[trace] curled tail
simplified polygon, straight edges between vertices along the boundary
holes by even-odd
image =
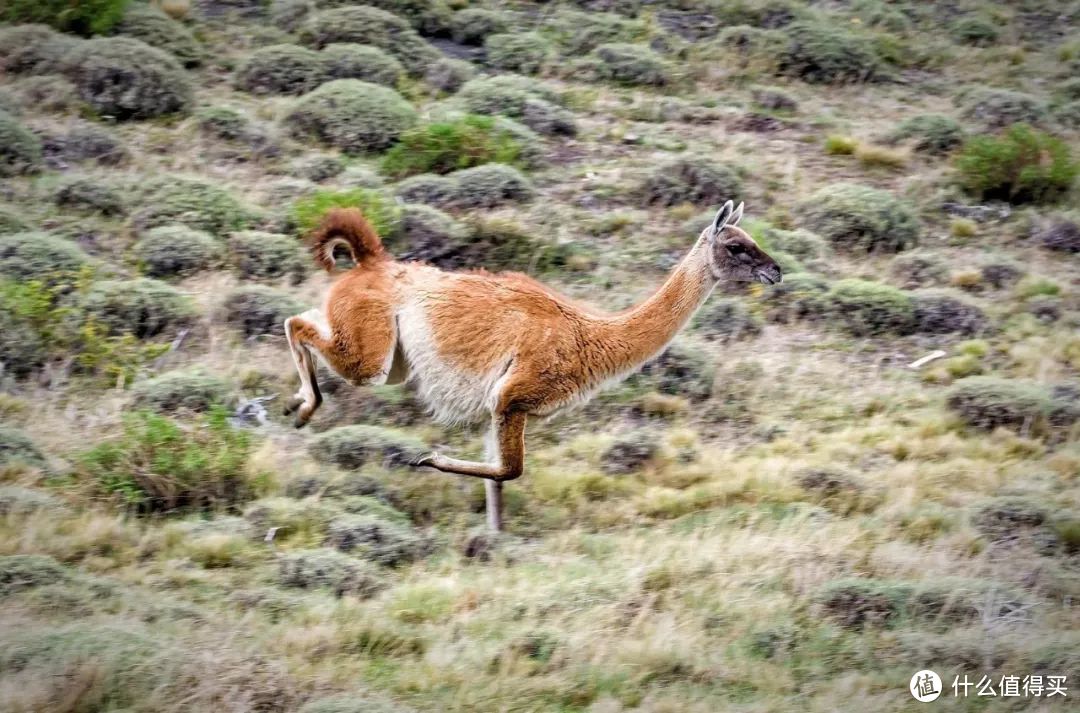
[[[384,259],[388,256],[376,231],[359,210],[355,208],[335,208],[327,212],[319,225],[311,232],[311,249],[317,263],[329,272],[335,267],[334,248],[341,243],[347,247],[355,264],[360,265],[370,261]]]

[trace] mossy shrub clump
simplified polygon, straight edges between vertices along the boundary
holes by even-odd
[[[944,291],[934,290],[928,290],[911,293],[914,304],[914,331],[921,333],[977,335],[988,327],[988,319],[982,308],[967,300]]]
[[[294,284],[301,282],[310,270],[311,260],[303,246],[293,238],[287,235],[257,231],[247,231],[233,234],[229,240],[230,261],[242,277],[249,279],[266,279],[275,280],[287,277]]]
[[[464,60],[449,58],[442,58],[430,64],[424,73],[424,80],[431,86],[440,91],[450,93],[456,92],[466,83],[476,77],[476,68],[470,63]]]
[[[58,279],[69,278],[90,262],[90,258],[79,246],[72,242],[51,234],[39,232],[20,232],[0,235],[0,275],[15,280],[38,280],[48,282]]]
[[[290,209],[290,220],[300,233],[306,234],[318,225],[328,210],[335,208],[358,208],[380,236],[391,236],[397,232],[401,216],[401,208],[393,198],[380,190],[364,188],[354,188],[346,190],[319,190],[297,200]]]
[[[648,173],[639,190],[642,198],[649,204],[668,206],[684,203],[701,204],[718,204],[738,197],[742,188],[742,181],[738,169],[704,158],[685,157],[671,160],[658,165]]]
[[[690,341],[676,338],[659,357],[645,366],[642,371],[642,379],[651,384],[661,393],[683,396],[697,401],[706,399],[711,395],[716,372],[716,365],[702,349],[696,348]]]
[[[856,336],[874,336],[888,334],[909,334],[914,327],[915,303],[908,293],[885,284],[857,279],[845,279],[834,283],[829,290],[817,300],[818,316],[829,324],[837,326]]]
[[[624,43],[608,43],[596,47],[577,69],[592,79],[633,86],[667,86],[675,80],[675,70],[671,63],[647,46]]]
[[[24,464],[37,467],[43,467],[46,463],[44,457],[32,440],[21,431],[13,427],[0,424],[0,464],[4,465],[19,464]]]
[[[6,596],[24,590],[58,583],[72,578],[72,571],[49,556],[21,554],[0,557],[0,596]]]
[[[749,338],[759,335],[762,330],[762,320],[748,310],[742,301],[735,299],[714,298],[707,302],[695,315],[693,321],[693,328],[705,338],[725,342]]]
[[[78,89],[80,98],[101,114],[120,120],[149,118],[188,111],[193,103],[193,85],[179,61],[171,55],[136,39],[124,37],[91,39],[74,48],[65,62],[65,73]]]
[[[452,173],[451,178],[457,183],[452,204],[465,208],[490,208],[510,202],[522,202],[531,200],[535,193],[532,183],[518,170],[508,165],[493,163],[473,167]]]
[[[781,72],[812,83],[840,84],[875,80],[881,72],[882,62],[873,42],[869,37],[848,27],[839,27],[817,20],[801,20],[784,27],[785,42],[777,49],[779,68]]]
[[[93,162],[98,164],[111,166],[123,163],[131,155],[122,140],[109,130],[93,124],[75,124],[65,135],[50,138],[45,144],[47,154],[57,157],[66,162]]]
[[[1003,427],[1018,430],[1035,430],[1049,423],[1066,424],[1076,420],[1076,410],[1067,408],[1067,404],[1055,399],[1053,391],[1043,385],[1028,381],[987,376],[970,376],[955,383],[946,398],[946,405],[972,427],[987,430]]]
[[[121,193],[98,178],[84,177],[75,177],[66,180],[61,184],[55,194],[54,199],[58,206],[109,216],[118,216],[126,214],[126,202]]]
[[[889,192],[857,184],[835,184],[822,189],[801,204],[798,209],[804,226],[824,236],[836,247],[854,251],[877,252],[896,252],[912,246],[917,242],[920,230],[920,222],[913,210]]]
[[[48,74],[27,77],[10,85],[10,96],[14,97],[15,104],[21,111],[38,112],[46,112],[62,114],[75,114],[89,109],[78,97],[78,91],[74,84],[64,77],[59,75]],[[0,99],[0,108],[5,103]]]
[[[387,583],[376,565],[332,549],[321,548],[288,552],[280,556],[278,581],[283,586],[307,589],[325,588],[340,596],[347,594],[362,597],[371,597],[386,587]]]
[[[373,6],[394,14],[407,20],[414,29],[423,36],[445,36],[449,34],[452,23],[453,12],[450,5],[458,6],[462,3],[449,3],[445,0],[369,0],[365,4]]]
[[[428,551],[428,542],[410,526],[400,522],[390,521],[372,514],[345,514],[334,519],[328,524],[326,544],[380,565],[394,567],[423,557]]]
[[[509,29],[509,25],[503,13],[485,8],[476,7],[463,9],[454,13],[450,22],[451,35],[455,42],[470,45],[483,45],[485,39],[489,36],[504,33]]]
[[[626,475],[640,470],[656,457],[660,450],[661,444],[657,430],[639,429],[628,433],[620,435],[610,446],[606,448],[602,456],[602,468],[604,472],[613,475]]]
[[[452,204],[457,194],[457,183],[454,179],[447,176],[432,174],[422,174],[407,178],[396,185],[394,191],[396,196],[406,203],[414,203],[445,207]]]
[[[404,75],[405,71],[401,62],[383,50],[369,45],[349,43],[335,43],[325,47],[320,54],[326,76],[330,79],[355,79],[376,84],[394,87]]]
[[[169,413],[180,411],[206,412],[216,405],[223,405],[229,400],[230,386],[224,379],[197,369],[172,371],[136,384],[132,389],[133,402],[137,408],[148,409],[162,413]]]
[[[940,114],[921,114],[904,120],[888,137],[893,143],[908,142],[917,151],[933,155],[942,155],[950,152],[962,144],[966,134],[959,122],[948,116]]]
[[[43,166],[43,154],[41,140],[9,113],[0,110],[0,176],[8,177],[39,172]]]
[[[502,115],[519,121],[538,133],[546,135],[576,135],[577,127],[572,113],[558,105],[555,93],[538,81],[518,75],[500,75],[473,79],[462,86],[457,97],[469,112],[488,115]]]
[[[382,163],[382,172],[393,178],[402,178],[413,174],[428,173],[443,174],[487,163],[500,163],[513,164],[523,162],[523,151],[516,135],[501,125],[491,116],[467,115],[447,121],[424,124],[405,131],[397,144],[387,154]]]
[[[230,293],[226,298],[223,305],[224,317],[227,324],[237,329],[246,337],[265,335],[284,336],[283,324],[286,318],[299,314],[306,309],[306,305],[296,299],[287,292],[260,285],[251,285],[238,288]]]
[[[967,141],[955,161],[960,183],[967,190],[981,199],[998,199],[1016,203],[1050,203],[1058,200],[1070,191],[1080,171],[1080,161],[1074,160],[1067,143],[1058,137],[1039,131],[1025,124],[1013,125],[1003,136],[976,136]]]
[[[482,266],[492,270],[529,270],[536,272],[567,269],[574,255],[580,254],[578,247],[572,244],[559,244],[529,229],[516,221],[503,218],[473,218],[467,225],[468,236],[457,244],[447,243],[449,250],[432,259],[436,264],[447,269],[461,269],[477,266]]]
[[[312,138],[350,153],[360,153],[383,150],[395,142],[402,133],[413,126],[417,120],[416,110],[395,91],[386,87],[353,79],[330,81],[300,98],[284,118],[285,127],[294,138]]]
[[[287,94],[298,95],[312,90],[328,78],[326,60],[320,53],[298,45],[280,44],[257,48],[237,71],[235,81],[237,87],[254,94]]]
[[[204,107],[196,112],[195,118],[199,131],[206,136],[226,141],[234,141],[244,139],[253,135],[251,121],[241,112],[233,108],[221,106]]]
[[[484,42],[487,60],[491,66],[504,71],[521,73],[527,75],[539,73],[551,56],[551,46],[542,35],[532,32],[517,32],[488,35]]]
[[[21,211],[5,206],[0,205],[0,235],[5,234],[24,232],[29,229],[29,224],[21,217]]]
[[[988,17],[981,15],[968,15],[957,20],[949,27],[949,32],[954,39],[964,44],[975,46],[989,46],[996,42],[1000,33],[997,24]]]
[[[64,510],[65,506],[62,500],[46,492],[40,490],[18,486],[0,486],[0,516],[9,515],[23,515],[35,512],[49,510],[53,511]]]
[[[393,13],[372,6],[352,6],[318,11],[310,20],[301,34],[308,43],[318,48],[337,43],[348,43],[372,45],[392,55],[400,61],[412,75],[421,75],[428,65],[440,58],[440,53],[421,38],[407,22]]]
[[[404,466],[424,453],[424,443],[415,437],[401,431],[375,426],[357,425],[339,427],[322,433],[310,442],[309,451],[317,460],[344,468],[357,469],[370,461],[392,466]]]
[[[7,0],[0,8],[0,22],[9,23],[41,23],[50,25],[59,30],[87,36],[108,33],[122,18],[130,0],[84,0],[74,3],[69,0]]]
[[[389,243],[389,247],[398,258],[422,261],[445,267],[444,260],[448,255],[455,254],[469,238],[469,232],[466,227],[447,214],[428,205],[414,204],[405,204],[402,208],[402,219],[399,233]]]
[[[948,281],[950,270],[949,263],[938,254],[919,249],[906,252],[896,256],[890,263],[890,274],[899,285],[905,289],[942,285]]]
[[[1036,233],[1034,237],[1043,248],[1057,252],[1070,253],[1080,253],[1080,224],[1063,216],[1058,216],[1052,220],[1051,224]]]
[[[171,332],[190,324],[195,316],[194,307],[187,297],[168,284],[148,278],[138,278],[133,280],[108,280],[94,283],[77,299],[77,307],[82,316],[93,320],[110,334],[131,334],[138,338],[152,337],[167,332]]]
[[[560,7],[546,22],[545,28],[564,56],[572,57],[585,55],[604,44],[634,42],[646,39],[649,30],[644,20],[627,18],[610,12],[582,12]]]
[[[141,231],[160,226],[179,224],[220,236],[246,227],[253,217],[250,211],[246,208],[227,191],[219,186],[199,179],[173,177],[154,182],[144,191],[140,201],[141,205],[131,217],[135,229]]]
[[[963,104],[962,118],[981,124],[987,130],[1001,129],[1017,123],[1039,123],[1047,114],[1046,106],[1039,99],[1026,93],[989,87],[981,87],[967,94]]]
[[[42,24],[27,24],[0,28],[0,68],[13,75],[54,73],[60,71],[68,54],[81,41],[68,35],[61,34]]]
[[[181,225],[168,225],[154,228],[146,232],[140,240],[133,245],[132,254],[146,276],[157,278],[184,277],[211,268],[219,262],[222,252],[220,243],[208,233]]]
[[[202,46],[187,27],[173,19],[156,8],[142,5],[133,5],[128,8],[116,29],[116,33],[135,38],[175,56],[186,67],[194,67],[200,65],[205,57]]]

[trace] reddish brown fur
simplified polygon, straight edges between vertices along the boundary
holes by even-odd
[[[378,234],[361,212],[355,209],[336,208],[328,211],[320,224],[311,235],[311,250],[318,264],[326,270],[331,271],[334,267],[333,249],[336,244],[345,244],[355,264],[367,263],[388,258]]]

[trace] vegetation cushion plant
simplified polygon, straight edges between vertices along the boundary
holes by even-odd
[[[223,306],[226,323],[239,330],[245,336],[249,337],[267,334],[284,336],[283,322],[287,318],[302,312],[308,307],[287,292],[260,285],[252,285],[238,288],[230,293],[225,300]]]
[[[422,174],[407,178],[395,186],[395,195],[405,202],[426,204],[434,206],[446,206],[452,203],[457,193],[457,183],[453,178],[434,174]]]
[[[133,214],[132,221],[137,230],[145,230],[164,225],[179,224],[220,236],[246,227],[253,215],[226,190],[216,184],[194,178],[172,177],[152,182],[143,190],[140,207]]]
[[[312,138],[350,153],[361,153],[386,149],[397,140],[402,133],[413,126],[417,120],[416,110],[392,89],[354,79],[330,81],[300,98],[285,116],[284,123],[290,134],[297,138]]]
[[[506,32],[508,24],[504,15],[497,11],[480,7],[461,9],[454,13],[451,22],[451,35],[455,42],[472,45],[482,45],[487,36]]]
[[[493,117],[469,115],[457,119],[421,125],[405,131],[397,144],[386,155],[382,163],[383,173],[397,179],[420,173],[434,173],[443,174],[487,163],[515,164],[521,160],[522,148],[513,134],[498,124]]]
[[[45,460],[41,452],[32,440],[21,431],[11,426],[0,424],[0,464],[7,465],[15,463],[22,463],[39,467],[44,466]]]
[[[876,79],[881,70],[881,62],[872,40],[852,28],[839,28],[822,21],[798,21],[784,28],[785,41],[778,50],[780,71],[813,83],[850,83]]]
[[[370,597],[386,587],[387,583],[377,566],[362,559],[331,549],[322,548],[289,552],[279,557],[279,581],[281,585],[306,589],[326,588],[338,595],[350,594],[362,597]]]
[[[329,79],[357,79],[371,83],[394,87],[404,74],[404,68],[400,62],[392,56],[379,48],[367,45],[348,43],[335,43],[325,47],[320,54],[324,70]]]
[[[235,81],[237,87],[254,94],[291,94],[298,95],[312,90],[328,78],[326,59],[321,54],[310,49],[296,45],[282,44],[258,48],[250,54],[242,66],[238,69]]]
[[[1000,129],[1016,123],[1037,123],[1046,115],[1046,108],[1042,102],[1032,95],[1020,92],[989,87],[980,87],[969,93],[964,101],[962,113],[963,118],[980,123],[986,129],[991,130]]]
[[[1080,172],[1080,162],[1074,160],[1068,146],[1063,140],[1023,124],[1013,125],[1003,136],[979,136],[969,139],[957,157],[956,165],[960,182],[969,191],[981,199],[999,199],[1017,203],[1047,203],[1057,201],[1070,190]]]
[[[518,169],[502,164],[490,163],[458,171],[449,176],[457,183],[453,201],[455,205],[468,208],[491,208],[508,202],[527,201],[533,197],[535,190],[531,182]]]
[[[429,65],[424,74],[424,78],[427,83],[438,90],[452,93],[457,91],[467,82],[474,78],[476,74],[476,68],[470,63],[464,60],[449,58],[442,58]]]
[[[356,425],[336,428],[319,435],[310,444],[309,451],[316,459],[346,468],[358,468],[371,461],[388,465],[403,466],[423,453],[424,443],[413,436],[397,430],[367,425]]]
[[[118,216],[126,213],[126,202],[120,192],[98,178],[84,177],[74,177],[64,181],[55,194],[56,204],[62,207],[97,213],[108,216]]]
[[[957,381],[948,394],[946,400],[947,406],[971,426],[986,430],[1002,427],[1031,430],[1044,425],[1051,419],[1070,422],[1076,420],[1076,414],[1054,398],[1053,392],[1043,385],[1028,381],[987,376],[973,376]]]
[[[7,112],[0,111],[0,176],[7,177],[40,171],[43,165],[41,140]]]
[[[836,282],[818,301],[822,316],[829,324],[841,327],[855,336],[872,336],[886,334],[902,334],[910,332],[914,327],[915,303],[908,293],[884,284],[856,279],[846,279]]]
[[[165,225],[148,230],[132,247],[132,255],[147,276],[156,278],[179,277],[191,275],[214,266],[220,259],[222,252],[220,242],[207,232],[193,229],[182,225]]]
[[[172,371],[136,384],[132,389],[132,394],[135,405],[141,409],[147,409],[162,413],[170,413],[180,410],[205,412],[217,405],[224,405],[228,399],[230,390],[229,384],[223,378],[195,369]]]
[[[59,30],[83,35],[104,34],[110,31],[122,18],[130,0],[80,0],[74,3],[69,0],[7,0],[0,8],[0,21],[7,23],[43,23],[51,25]]]
[[[439,52],[422,39],[406,21],[396,15],[381,9],[369,6],[353,6],[325,10],[315,13],[302,33],[308,43],[318,48],[337,43],[352,43],[372,45],[389,53],[399,60],[411,74],[420,75],[430,63],[439,59]]]
[[[19,280],[35,279],[50,281],[71,277],[90,261],[89,256],[75,243],[47,233],[35,232],[22,232],[0,235],[0,275]]]
[[[538,73],[550,56],[551,48],[547,41],[539,34],[530,32],[518,33],[492,34],[487,36],[484,43],[488,64],[499,69],[528,75]]]
[[[191,323],[195,314],[194,307],[186,296],[168,284],[148,278],[139,278],[132,280],[110,280],[95,282],[82,294],[78,296],[78,310],[84,318],[91,318],[110,334],[131,334],[138,338],[152,337],[167,331],[173,331]]]
[[[910,141],[915,150],[926,153],[938,155],[948,153],[962,144],[965,137],[965,132],[958,122],[950,117],[938,114],[922,114],[904,120],[889,137],[893,142]]]
[[[232,263],[242,277],[254,279],[277,279],[288,277],[293,284],[298,284],[310,271],[311,259],[300,243],[290,236],[260,231],[246,231],[232,235],[229,241],[229,248]]]
[[[176,57],[185,67],[196,67],[203,61],[204,52],[200,44],[186,27],[154,7],[132,5],[125,12],[122,20],[116,28],[116,33],[136,38],[149,45],[165,51]]]
[[[613,43],[599,45],[590,54],[581,67],[587,74],[591,74],[593,78],[627,85],[664,86],[672,83],[674,79],[674,70],[671,64],[647,46],[622,43]]]
[[[640,193],[646,202],[666,206],[687,203],[698,205],[719,204],[738,197],[742,188],[742,181],[738,171],[724,164],[705,158],[688,157],[673,159],[659,164],[649,172],[640,188]]]
[[[518,120],[538,133],[549,135],[575,135],[576,123],[572,113],[557,105],[555,93],[541,83],[526,77],[511,75],[475,78],[462,86],[457,96],[465,108],[472,113],[491,115],[502,115]]]
[[[914,245],[917,241],[920,230],[920,222],[910,207],[889,192],[857,184],[840,183],[823,188],[799,205],[803,226],[820,234],[837,247],[853,250],[895,252]]]

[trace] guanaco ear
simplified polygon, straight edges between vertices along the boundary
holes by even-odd
[[[712,234],[714,237],[719,234],[722,229],[726,226],[733,213],[733,202],[729,200],[721,207],[716,216],[712,228]]]
[[[738,206],[736,207],[729,220],[727,225],[737,226],[742,218],[744,209],[744,203],[740,202]]]

